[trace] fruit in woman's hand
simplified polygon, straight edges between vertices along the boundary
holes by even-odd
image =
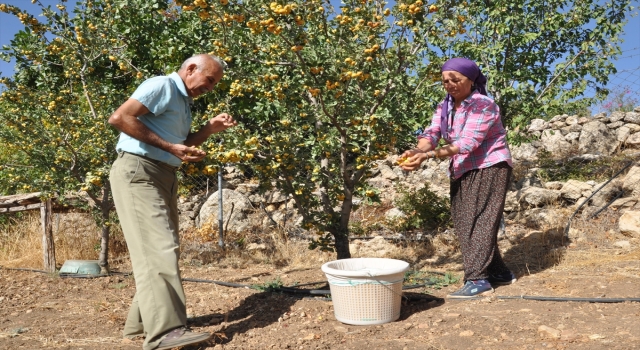
[[[398,165],[402,165],[408,162],[409,161],[409,157],[402,157],[398,159],[397,162]]]

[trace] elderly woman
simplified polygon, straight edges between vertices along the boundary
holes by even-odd
[[[470,298],[493,291],[492,285],[507,285],[516,281],[516,277],[503,262],[497,243],[497,234],[503,211],[506,194],[512,170],[512,159],[506,140],[506,133],[501,121],[499,108],[493,100],[485,95],[486,78],[474,62],[464,58],[452,58],[442,66],[442,80],[447,96],[437,108],[429,128],[419,135],[416,148],[403,152],[402,157],[407,159],[401,165],[405,171],[417,170],[425,159],[449,157],[450,195],[453,224],[461,246],[465,276],[463,287],[447,297],[451,298]],[[444,140],[447,145],[437,148],[440,139]]]

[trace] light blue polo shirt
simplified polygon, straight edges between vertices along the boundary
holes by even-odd
[[[151,78],[143,82],[130,97],[142,103],[151,112],[138,117],[141,122],[163,139],[173,144],[183,144],[190,131],[192,121],[190,107],[192,100],[188,95],[185,85],[178,74],[174,72],[167,76],[160,76]],[[117,152],[123,151],[155,159],[176,167],[181,165],[182,161],[177,157],[163,150],[140,141],[122,132],[116,147]]]

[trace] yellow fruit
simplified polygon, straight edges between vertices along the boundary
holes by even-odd
[[[401,165],[409,161],[409,158],[407,157],[402,157],[404,158],[400,158],[397,160],[397,164],[400,165]]]

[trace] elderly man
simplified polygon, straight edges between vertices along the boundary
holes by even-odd
[[[136,284],[136,292],[124,328],[124,337],[131,338],[141,335],[146,337],[143,346],[144,350],[173,348],[201,342],[210,338],[211,334],[191,332],[187,327],[186,302],[178,265],[179,249],[177,197],[178,184],[176,171],[182,162],[194,162],[202,160],[206,153],[196,148],[214,133],[222,131],[237,124],[232,117],[225,113],[219,114],[207,122],[199,131],[192,133],[190,107],[192,99],[211,90],[223,78],[224,64],[219,58],[204,54],[200,54],[187,59],[178,71],[166,76],[154,77],[143,82],[128,100],[121,105],[109,119],[111,125],[122,132],[116,147],[118,156],[111,169],[110,180],[117,212],[129,250]]]

